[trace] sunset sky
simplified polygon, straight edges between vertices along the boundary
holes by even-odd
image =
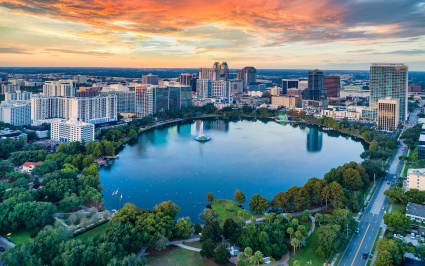
[[[210,66],[213,61],[227,61],[231,69],[251,65],[260,68],[282,68],[367,69],[371,62],[399,62],[407,64],[410,70],[425,70],[425,0],[252,0],[71,0],[56,1],[52,0],[0,0],[0,66],[93,66],[116,67],[193,67]]]

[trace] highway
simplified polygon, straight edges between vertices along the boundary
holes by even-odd
[[[393,157],[385,180],[378,184],[375,192],[369,204],[365,209],[364,214],[359,223],[359,234],[354,234],[344,253],[339,265],[348,266],[366,265],[368,259],[362,258],[364,253],[370,254],[380,227],[383,223],[383,217],[388,203],[384,192],[391,186],[386,182],[388,180],[394,183],[397,175],[401,166],[399,159],[399,156],[405,154],[407,150],[403,145],[398,147],[397,151]]]

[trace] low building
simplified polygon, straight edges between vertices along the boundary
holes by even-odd
[[[422,168],[418,169],[409,169],[407,173],[407,178],[406,185],[407,189],[417,189],[422,191],[425,190],[425,168]]]
[[[423,222],[425,222],[425,205],[418,204],[409,202],[406,207],[406,215],[409,219],[418,221]]]
[[[57,119],[51,123],[51,140],[62,142],[75,142],[77,141],[86,143],[94,140],[94,124],[73,120],[67,120]]]
[[[400,113],[399,108],[399,100],[397,99],[379,99],[378,102],[378,127],[380,130],[389,131],[394,131],[397,129],[399,122]]]
[[[338,120],[344,120],[342,119],[352,120],[356,121],[361,119],[362,113],[357,111],[356,109],[353,109],[341,106],[328,106],[328,108],[324,109],[321,111],[321,115],[325,117],[329,117]]]
[[[36,166],[42,164],[42,162],[40,161],[38,162],[26,162],[21,166],[22,170],[22,172],[27,173],[28,173],[28,174],[32,172],[32,171],[35,167]]]
[[[295,96],[272,96],[271,99],[271,104],[275,105],[280,106],[291,109],[298,108],[302,106],[302,101],[301,97]]]

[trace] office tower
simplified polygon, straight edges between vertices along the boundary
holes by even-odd
[[[206,98],[211,97],[211,80],[205,79],[198,79],[197,81],[196,92],[198,97],[201,98]]]
[[[231,79],[233,80],[229,80],[229,87],[230,95],[232,96],[236,94],[242,94],[243,92],[243,81],[238,79]]]
[[[143,75],[142,78],[142,83],[145,84],[158,85],[159,83],[159,77],[157,75],[149,74],[147,75]]]
[[[14,126],[22,126],[31,124],[31,103],[28,101],[15,101],[10,103],[4,103],[0,104],[0,121],[6,123],[10,124]]]
[[[94,135],[95,135],[94,131],[95,127],[94,124],[75,120],[71,120],[55,119],[51,124],[51,140],[68,143],[77,141],[86,143],[94,140]]]
[[[333,75],[329,75],[324,77],[324,87],[326,88],[327,92],[327,97],[339,97],[340,95],[340,76]]]
[[[219,74],[217,69],[213,68],[200,68],[199,73],[199,80],[217,80]]]
[[[273,86],[275,87],[270,88],[270,95],[273,96],[280,96],[282,93],[282,88],[277,86]]]
[[[302,101],[301,97],[297,96],[272,96],[271,99],[271,103],[274,105],[280,106],[291,109],[298,108],[302,106]]]
[[[227,80],[229,79],[229,69],[227,63],[228,62],[222,62],[222,64],[220,64],[217,62],[215,62],[213,68],[217,69],[219,74],[218,75],[218,79]]]
[[[211,81],[211,97],[223,98],[228,97],[230,96],[229,89],[229,83],[225,80],[214,80],[216,81]]]
[[[5,102],[21,101],[30,100],[32,94],[31,93],[26,91],[17,90],[14,92],[6,92],[5,95]]]
[[[298,80],[282,79],[282,89],[281,94],[286,95],[289,88],[290,89],[297,89],[298,87]]]
[[[212,68],[200,68],[199,75],[199,79],[212,80],[228,80],[229,76],[229,70],[228,66],[226,62],[224,62],[221,64],[217,62],[215,62]]]
[[[156,94],[157,86],[149,85],[142,85],[140,86],[136,86],[135,89],[135,107],[136,117],[139,118],[143,118],[150,115],[154,114],[156,111]]]
[[[399,102],[399,121],[402,122],[406,121],[408,117],[408,113],[407,109],[408,105],[408,66],[401,64],[373,64],[370,68],[370,104],[371,110],[378,110],[378,100],[389,97],[392,99],[397,99]]]
[[[398,127],[400,114],[399,113],[399,100],[397,99],[392,99],[389,97],[385,99],[378,99],[378,128],[382,130],[389,131],[394,131]]]
[[[183,85],[190,86],[192,85],[193,74],[189,73],[181,73],[179,79],[179,83]]]
[[[129,87],[121,85],[122,84],[113,84],[106,87],[104,87],[101,92],[102,95],[116,95],[117,99],[117,111],[118,113],[129,114],[135,113],[135,94],[134,89],[132,92]]]
[[[75,95],[75,88],[72,80],[61,80],[57,81],[46,81],[43,86],[43,95],[45,96],[60,97],[60,96],[67,97],[74,97]]]
[[[170,99],[170,88],[167,86],[157,86],[155,92],[155,100],[156,100],[155,104],[155,108],[154,113],[158,112],[162,112],[167,111],[170,109],[169,103]]]
[[[169,89],[169,109],[172,110],[177,110],[191,106],[192,102],[192,90],[190,86],[173,85],[168,87]]]
[[[95,124],[109,122],[117,120],[117,95],[105,95],[93,97],[46,97],[40,96],[38,95],[31,98],[31,119],[33,123],[37,123],[43,120],[55,118],[72,119]]]
[[[324,86],[324,76],[322,71],[318,70],[312,70],[314,71],[309,71],[308,78],[308,87],[304,92],[305,98],[309,100],[320,101],[323,105],[327,105],[327,98],[326,89]]]
[[[238,70],[237,75],[237,79],[239,79],[243,81],[244,90],[246,91],[248,89],[248,85],[256,82],[256,69],[253,67],[245,67],[241,70]]]

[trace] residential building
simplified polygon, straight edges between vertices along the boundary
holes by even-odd
[[[43,95],[47,97],[51,96],[54,97],[61,97],[59,96],[68,97],[74,97],[75,95],[75,90],[76,90],[72,80],[60,80],[58,81],[46,81],[43,86]]]
[[[159,83],[159,77],[157,75],[149,74],[147,75],[143,75],[142,78],[142,82],[143,84],[158,85]]]
[[[212,68],[200,68],[199,73],[199,79],[210,80],[228,80],[229,78],[229,70],[228,66],[226,62],[222,62],[221,65],[219,62],[215,62]]]
[[[31,124],[31,103],[28,101],[13,101],[15,102],[4,103],[0,104],[0,121],[6,123],[16,126],[22,126]]]
[[[211,80],[207,79],[199,79],[197,80],[196,91],[197,97],[202,98],[206,98],[211,97]]]
[[[352,120],[356,121],[361,119],[361,117],[362,113],[357,111],[357,110],[345,107],[339,106],[329,106],[326,108],[321,110],[321,115],[325,117],[330,117],[337,120],[344,120],[342,119]]]
[[[256,70],[254,67],[248,66],[249,67],[245,67],[241,70],[238,70],[237,73],[237,79],[239,79],[243,81],[243,85],[245,92],[248,88],[248,85],[252,83],[256,82]]]
[[[298,108],[302,106],[302,101],[301,97],[295,96],[272,96],[271,99],[271,104],[274,105],[280,106],[291,109]]]
[[[104,95],[107,94],[112,95],[116,95],[117,99],[117,112],[123,114],[130,114],[135,113],[135,91],[130,89],[128,86],[126,86],[119,84],[113,84],[103,88],[101,92],[103,96]]]
[[[31,117],[32,123],[36,123],[41,120],[56,118],[70,119],[74,119],[78,121],[86,122],[95,124],[109,122],[117,120],[117,95],[100,95],[102,96],[90,97],[51,97],[35,96],[31,98]]]
[[[94,124],[75,120],[67,120],[57,119],[51,123],[51,140],[62,142],[77,142],[75,141],[86,143],[94,140]]]
[[[42,162],[41,161],[35,162],[28,162],[30,161],[26,162],[21,166],[21,170],[22,172],[30,174],[35,167],[36,166],[42,164]]]
[[[220,98],[226,98],[230,96],[229,88],[229,84],[228,81],[224,80],[215,80],[211,81],[211,97]]]
[[[273,96],[280,96],[282,93],[282,88],[278,87],[279,86],[275,86],[271,88],[270,89],[270,95]]]
[[[99,95],[102,88],[100,87],[80,87],[76,92],[76,97],[93,97]]]
[[[149,85],[143,85],[139,86],[135,86],[135,110],[137,118],[143,118],[147,116],[152,115],[156,112],[156,96],[157,86]]]
[[[412,169],[408,169],[407,176],[406,187],[408,190],[413,189],[417,189],[423,191],[425,190],[425,168],[414,169],[410,168]]]
[[[341,76],[333,75],[329,75],[324,77],[324,86],[326,89],[327,93],[327,97],[340,97],[340,91],[341,87],[340,82],[341,84],[340,77]]]
[[[199,73],[199,79],[197,80],[217,80],[219,75],[219,70],[214,68],[200,68]]]
[[[381,130],[389,131],[393,131],[397,129],[399,122],[399,101],[396,99],[379,99],[378,102],[378,128]]]
[[[298,89],[298,80],[284,79],[282,79],[282,94],[285,95],[287,94],[288,89]]]
[[[31,93],[26,91],[17,90],[13,92],[7,92],[3,95],[5,95],[5,102],[20,101],[30,100],[32,94]]]
[[[408,67],[402,64],[373,64],[370,68],[370,80],[369,84],[370,90],[370,107],[375,110],[378,109],[378,100],[387,98],[396,99],[399,103],[399,121],[403,122],[407,120],[408,116],[407,108],[408,104]]]
[[[179,79],[179,83],[183,85],[190,86],[192,85],[193,74],[191,73],[181,73]]]
[[[10,92],[14,92],[18,90],[20,90],[20,86],[19,84],[15,84],[8,83],[4,84],[1,84],[1,94],[4,95],[6,93]]]
[[[410,202],[408,202],[406,208],[406,215],[409,219],[421,222],[425,222],[425,205],[418,204]]]

